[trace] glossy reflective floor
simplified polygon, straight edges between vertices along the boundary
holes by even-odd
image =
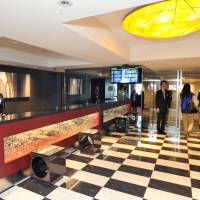
[[[114,132],[109,136],[103,137],[102,153],[94,156],[88,156],[77,151],[69,157],[66,161],[67,172],[63,178],[52,185],[30,178],[23,181],[6,191],[0,194],[0,199],[10,200],[14,200],[18,199],[23,200],[49,200],[47,199],[56,200],[96,200],[163,200],[200,200],[200,132],[192,133],[189,139],[183,136],[180,139],[172,136],[159,135],[155,134],[149,134],[147,130],[141,134],[132,126],[129,133],[122,133]]]

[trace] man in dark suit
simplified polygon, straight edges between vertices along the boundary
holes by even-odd
[[[164,80],[162,80],[160,86],[161,84],[161,89],[157,91],[156,96],[156,102],[157,120],[157,132],[161,134],[165,134],[165,127],[168,113],[168,109],[170,105],[170,98],[169,94],[167,90],[168,86],[168,82]]]

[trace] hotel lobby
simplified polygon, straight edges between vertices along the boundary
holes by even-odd
[[[0,157],[0,200],[108,200],[200,200],[200,44],[200,0],[111,0],[107,1],[93,0],[48,0],[44,1],[36,0],[16,0],[12,1],[0,0]]]

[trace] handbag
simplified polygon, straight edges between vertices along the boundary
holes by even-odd
[[[189,108],[189,113],[198,113],[198,110],[193,101],[191,103],[190,101]]]

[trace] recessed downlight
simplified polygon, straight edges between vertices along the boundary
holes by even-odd
[[[69,7],[73,5],[72,1],[68,0],[59,0],[58,3],[59,6],[62,7]]]

